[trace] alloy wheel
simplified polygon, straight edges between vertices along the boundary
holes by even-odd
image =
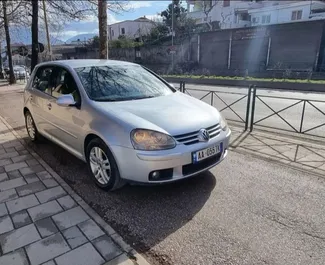
[[[36,135],[36,130],[33,119],[29,113],[26,116],[26,125],[28,134],[31,139],[34,140]]]
[[[108,184],[109,181],[111,176],[111,166],[109,161],[105,153],[100,147],[96,146],[91,149],[91,150],[89,154],[89,158],[91,170],[94,176],[99,183],[104,185]]]

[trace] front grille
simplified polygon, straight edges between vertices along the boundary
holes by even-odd
[[[216,163],[220,160],[222,153],[217,154],[219,155],[214,156],[199,162],[198,163],[185,165],[182,168],[182,172],[184,176],[192,174],[205,169]]]
[[[185,145],[190,145],[195,144],[199,142],[198,136],[199,130],[194,132],[179,135],[173,136],[177,141],[177,142],[182,143]],[[215,137],[219,135],[221,130],[221,126],[218,124],[216,124],[205,129],[209,132],[210,138],[210,139]]]

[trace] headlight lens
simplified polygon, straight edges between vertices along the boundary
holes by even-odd
[[[220,125],[223,131],[226,131],[228,127],[228,125],[226,120],[220,113]]]
[[[140,150],[162,150],[174,148],[176,144],[175,140],[170,136],[166,134],[155,131],[143,129],[136,129],[131,132],[131,141],[135,149]]]

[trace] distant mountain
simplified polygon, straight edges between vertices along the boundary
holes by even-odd
[[[74,41],[78,41],[79,38],[80,41],[84,41],[92,38],[97,35],[99,34],[90,33],[88,34],[79,34],[73,37],[68,39],[66,42],[68,44]]]
[[[11,43],[22,43],[26,45],[31,45],[32,41],[31,37],[31,33],[28,29],[18,28],[12,28],[10,34],[11,32]],[[47,42],[46,37],[46,33],[41,31],[39,33],[39,42],[46,44]],[[58,45],[56,44],[61,44],[65,43],[61,40],[51,36],[50,37],[51,44]]]

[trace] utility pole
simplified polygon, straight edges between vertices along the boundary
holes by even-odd
[[[2,54],[2,41],[0,38],[0,79],[3,79],[4,78],[3,69]]]
[[[107,19],[107,0],[98,0],[98,11],[99,31],[99,55],[100,59],[108,59],[108,39],[107,30],[108,26]]]
[[[32,0],[32,25],[31,29],[32,33],[32,46],[31,65],[31,72],[37,64],[38,62],[38,54],[39,50],[38,39],[38,0]]]
[[[48,47],[48,51],[50,58],[51,62],[52,60],[52,54],[51,45],[49,32],[47,19],[46,8],[45,0],[42,0],[43,4],[44,15],[44,19],[46,31],[47,39]]]
[[[174,71],[174,0],[172,0],[172,52],[171,50],[172,56],[172,74]]]
[[[16,81],[13,68],[12,56],[11,47],[11,43],[10,36],[8,19],[7,14],[7,0],[3,1],[2,1],[4,25],[5,33],[6,37],[7,51],[8,62],[9,70],[9,84],[13,84],[17,82]]]

